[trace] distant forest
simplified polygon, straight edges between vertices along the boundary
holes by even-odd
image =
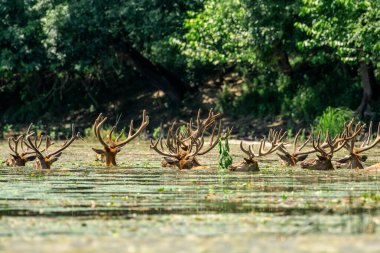
[[[292,1],[274,0],[117,0],[13,0],[0,2],[0,106],[1,124],[20,123],[41,119],[50,120],[64,120],[85,119],[86,115],[94,115],[100,112],[108,112],[140,114],[143,108],[175,114],[182,110],[203,107],[213,107],[231,118],[251,116],[259,119],[281,115],[295,121],[311,122],[328,107],[350,108],[360,116],[378,117],[380,109],[380,0],[296,0]]]

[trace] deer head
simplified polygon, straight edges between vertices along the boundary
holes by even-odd
[[[32,123],[28,129],[24,142],[24,143],[28,148],[34,151],[37,157],[36,164],[35,162],[34,168],[39,169],[50,169],[52,164],[61,156],[63,151],[71,145],[76,139],[80,137],[79,131],[76,135],[75,133],[74,126],[72,126],[72,137],[64,142],[64,143],[60,148],[53,152],[49,152],[49,148],[54,144],[49,136],[45,136],[45,145],[44,149],[40,150],[41,143],[43,138],[38,138],[35,132],[30,131]]]
[[[311,134],[309,137],[302,145],[298,147],[298,143],[300,135],[302,131],[302,129],[300,129],[297,133],[294,140],[293,144],[293,148],[292,153],[288,151],[285,146],[282,146],[277,150],[282,153],[277,153],[277,154],[281,159],[286,166],[294,166],[300,161],[304,161],[307,157],[310,154],[316,152],[316,150],[314,149],[303,151],[301,150],[310,142],[311,138]]]
[[[150,147],[158,153],[164,156],[163,166],[174,166],[180,169],[190,169],[200,165],[196,157],[207,153],[213,149],[217,145],[219,138],[228,138],[232,130],[227,128],[226,134],[222,137],[222,126],[220,120],[218,129],[216,134],[216,129],[217,125],[216,121],[220,114],[214,114],[213,110],[209,110],[209,117],[204,120],[200,120],[200,110],[198,113],[196,127],[194,128],[192,120],[184,127],[186,128],[180,127],[175,128],[175,123],[170,127],[165,142],[162,137],[155,141],[151,140],[151,145]],[[213,126],[213,128],[209,145],[205,147],[204,144],[204,137],[206,130]]]
[[[119,140],[123,135],[123,130],[113,141],[112,135],[116,128],[115,124],[108,133],[108,137],[107,141],[104,141],[101,132],[102,125],[104,124],[108,117],[104,117],[101,113],[95,121],[93,126],[93,130],[96,137],[100,143],[104,147],[102,149],[91,148],[97,153],[97,158],[104,161],[106,166],[117,166],[116,160],[116,156],[121,150],[124,146],[134,139],[146,128],[149,123],[149,118],[146,114],[146,112],[144,109],[142,116],[142,122],[138,130],[134,132],[133,120],[131,120],[129,129],[128,136],[125,140]]]
[[[237,165],[233,165],[229,166],[229,170],[234,171],[259,171],[258,161],[256,159],[270,154],[283,147],[283,141],[285,134],[280,131],[278,132],[270,130],[269,133],[268,139],[270,143],[270,147],[266,149],[267,141],[265,137],[260,141],[260,145],[257,153],[254,152],[254,144],[248,146],[248,149],[244,148],[242,141],[240,144],[240,149],[249,157],[244,159],[244,160],[241,164]]]
[[[372,132],[372,121],[369,126],[368,131],[366,134],[366,138],[362,141],[359,147],[355,147],[356,138],[351,139],[345,146],[345,149],[350,153],[343,158],[338,160],[339,163],[347,163],[348,168],[355,169],[364,169],[362,162],[366,161],[367,157],[368,156],[360,154],[373,148],[380,142],[380,123],[378,126],[377,134],[375,139],[373,139]],[[360,122],[353,126],[353,120],[345,125],[346,131],[351,133],[360,132],[365,126],[365,124]]]
[[[9,156],[11,157],[6,160],[6,165],[9,166],[25,166],[27,161],[33,161],[36,157],[35,152],[28,149],[28,148],[24,149],[24,144],[23,146],[24,139],[24,135],[21,135],[16,138],[12,137],[8,138],[8,143],[9,147],[12,152]],[[21,152],[19,152],[20,150],[21,148]]]

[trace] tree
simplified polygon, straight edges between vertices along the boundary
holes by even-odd
[[[378,88],[374,72],[376,67],[380,67],[380,2],[376,0],[325,0],[319,1],[303,0],[303,6],[301,10],[301,15],[308,18],[309,22],[299,22],[295,25],[309,37],[298,44],[301,49],[324,48],[328,48],[332,49],[335,55],[343,62],[358,67],[362,81],[363,91],[362,100],[356,111],[361,115],[363,115],[369,103],[378,96]]]

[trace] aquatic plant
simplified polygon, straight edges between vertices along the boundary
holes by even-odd
[[[222,170],[227,170],[230,165],[232,165],[233,160],[231,154],[230,156],[230,151],[227,137],[224,141],[224,144],[222,138],[219,138],[218,145],[219,155],[218,168]]]
[[[327,107],[325,111],[323,112],[321,116],[317,117],[315,121],[314,131],[317,132],[321,131],[323,133],[327,133],[327,129],[331,135],[332,136],[334,136],[341,132],[342,128],[343,127],[345,122],[352,120],[350,119],[355,119],[355,115],[353,111],[347,108],[340,107],[336,108],[331,107]],[[322,134],[322,138],[326,137]]]

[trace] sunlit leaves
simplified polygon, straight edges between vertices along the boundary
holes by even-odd
[[[221,64],[225,64],[241,62],[254,62],[255,58],[252,45],[253,43],[252,32],[248,21],[249,17],[246,6],[239,0],[228,0],[226,1],[216,0],[205,1],[204,9],[201,13],[189,12],[188,17],[184,22],[184,26],[187,32],[182,38],[172,38],[171,43],[180,46],[182,54],[189,58],[189,66],[197,62],[212,63],[216,65]]]
[[[308,49],[324,47],[328,47],[334,49],[337,56],[343,61],[349,63],[355,63],[358,61],[367,61],[377,62],[379,61],[380,21],[380,2],[376,0],[321,0],[317,1],[303,0],[303,6],[301,10],[301,15],[308,17],[310,21],[302,23],[298,22],[294,24],[309,37],[303,41],[298,43],[299,49]]]

